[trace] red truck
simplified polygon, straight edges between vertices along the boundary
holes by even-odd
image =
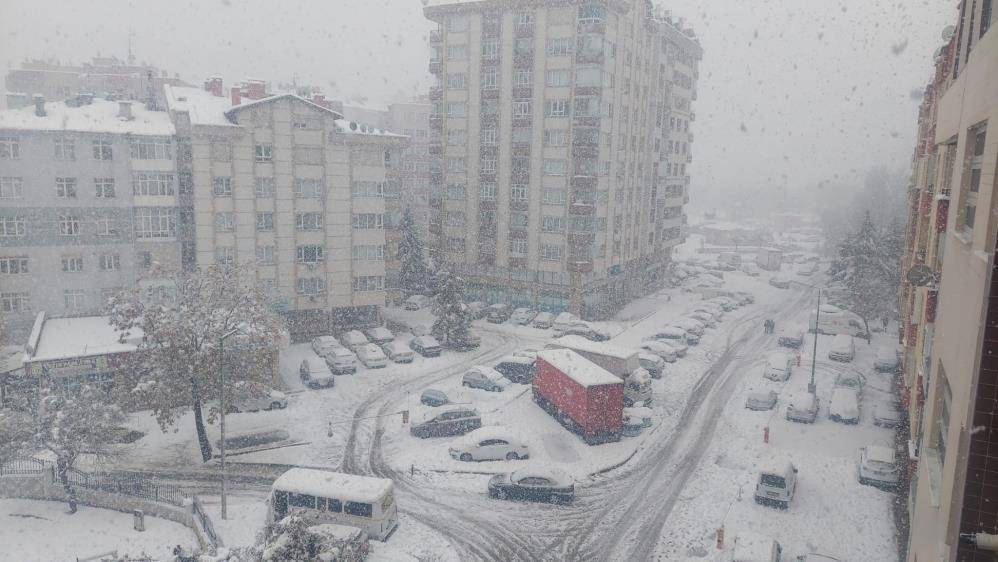
[[[534,401],[571,431],[580,434],[585,442],[589,445],[619,440],[621,435],[624,397],[623,380],[570,349],[553,349],[537,352],[536,373],[532,383]]]

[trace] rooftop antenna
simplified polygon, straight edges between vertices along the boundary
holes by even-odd
[[[132,45],[133,31],[132,27],[130,25],[128,35],[128,45],[127,60],[129,65],[133,65],[135,60],[132,49]]]

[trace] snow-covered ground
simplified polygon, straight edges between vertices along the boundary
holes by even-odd
[[[69,515],[65,503],[19,499],[0,499],[0,559],[21,562],[69,561],[115,551],[120,556],[130,555],[136,557],[147,555],[156,559],[167,559],[176,545],[180,545],[189,551],[198,544],[193,532],[181,524],[149,516],[145,517],[145,532],[134,531],[132,514],[79,505],[77,514]]]

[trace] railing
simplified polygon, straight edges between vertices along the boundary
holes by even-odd
[[[35,458],[16,458],[6,463],[0,465],[0,477],[8,476],[35,475],[50,471],[50,464]]]
[[[193,496],[192,509],[193,513],[199,520],[203,529],[212,545],[218,546],[222,544],[215,530],[214,529],[212,520],[204,510],[200,500],[197,496]]]
[[[152,484],[146,481],[131,477],[117,476],[102,472],[89,473],[70,468],[67,473],[70,484],[78,487],[137,497],[170,504],[182,507],[191,496],[176,486]]]

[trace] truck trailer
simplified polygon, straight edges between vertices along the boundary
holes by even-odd
[[[537,371],[532,384],[533,400],[568,429],[580,435],[585,443],[590,445],[620,440],[623,422],[623,381],[600,366],[569,349],[550,349],[537,352]]]
[[[642,403],[646,406],[651,406],[653,397],[651,385],[651,376],[640,366],[639,351],[601,342],[594,342],[580,336],[571,335],[558,338],[546,345],[546,349],[570,349],[615,375],[625,383],[624,394],[625,405],[629,406]]]
[[[780,271],[782,266],[783,258],[782,250],[770,248],[759,248],[759,249],[756,255],[756,264],[759,268],[770,271]]]

